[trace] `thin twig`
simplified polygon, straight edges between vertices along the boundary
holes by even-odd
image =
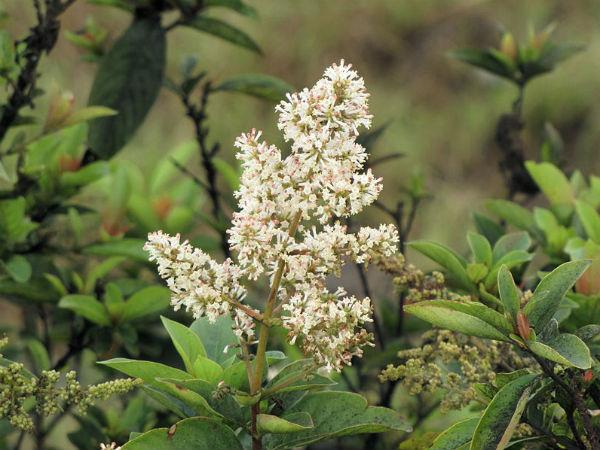
[[[189,93],[181,92],[180,99],[185,108],[186,114],[193,122],[196,140],[199,146],[202,169],[204,169],[206,181],[200,184],[207,192],[211,202],[212,208],[212,215],[217,222],[226,218],[222,202],[222,196],[218,188],[217,181],[217,170],[213,160],[220,148],[218,144],[209,145],[207,141],[208,131],[204,125],[208,117],[207,112],[208,99],[212,91],[211,82],[206,82],[203,86],[200,101],[197,105],[191,99]],[[220,240],[220,245],[225,257],[230,257],[231,255],[228,243],[228,237],[225,229],[219,230]],[[196,177],[192,178],[197,182],[200,180]]]

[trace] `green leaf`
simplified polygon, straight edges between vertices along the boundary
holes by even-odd
[[[458,255],[448,248],[441,244],[431,241],[410,241],[409,246],[438,263],[448,271],[448,275],[463,289],[470,292],[475,291],[475,286],[471,281],[466,271],[466,263],[463,258]]]
[[[474,432],[479,421],[476,417],[472,419],[467,419],[456,423],[438,435],[429,450],[454,450],[459,448],[463,445],[470,443]]]
[[[251,6],[247,5],[240,0],[204,0],[204,7],[222,7],[231,9],[241,14],[249,17],[254,18],[258,17],[255,9]]]
[[[126,301],[121,321],[125,322],[156,314],[168,307],[170,300],[170,290],[161,286],[149,286],[138,291]]]
[[[576,208],[577,214],[583,226],[587,236],[593,241],[600,244],[600,216],[594,207],[583,201],[576,201]]]
[[[32,269],[31,265],[28,260],[24,257],[20,255],[13,255],[9,260],[5,262],[1,261],[0,262],[6,272],[12,279],[18,283],[26,283],[31,277],[32,273]]]
[[[79,110],[69,115],[67,119],[60,125],[63,127],[71,126],[80,123],[89,121],[97,118],[113,116],[119,113],[112,109],[102,106],[90,106]]]
[[[578,329],[575,333],[579,338],[585,342],[590,342],[596,338],[600,333],[600,325],[596,324],[590,324],[582,327]]]
[[[477,213],[473,213],[473,219],[477,229],[479,233],[485,236],[490,243],[490,244],[494,245],[497,241],[504,233],[503,228],[498,224],[487,216]]]
[[[312,359],[303,359],[292,362],[281,369],[273,379],[268,382],[265,389],[276,389],[278,393],[322,389],[337,384],[329,378],[315,373],[314,362]],[[307,373],[307,376],[290,384],[289,382],[303,373]],[[282,384],[286,386],[279,390],[278,386]]]
[[[509,314],[513,320],[515,320],[520,309],[520,292],[515,283],[511,273],[507,266],[503,265],[498,272],[498,289],[500,297],[505,309],[505,312]]]
[[[543,278],[536,288],[532,297],[524,309],[524,313],[528,318],[531,325],[537,332],[541,331],[554,315],[559,308],[561,300],[590,265],[590,262],[585,260],[567,262],[561,265]]]
[[[45,370],[50,370],[51,366],[50,358],[47,350],[42,343],[38,340],[33,338],[26,339],[26,345],[34,363],[34,365],[38,373]]]
[[[189,163],[188,162],[198,150],[198,144],[194,141],[189,141],[181,144],[171,151],[163,158],[156,165],[148,182],[150,191],[153,196],[157,196],[161,195],[170,188],[175,180],[181,173],[173,163],[175,161],[184,166]]]
[[[10,183],[11,180],[6,169],[5,165],[0,161],[0,181],[8,183]]]
[[[200,338],[204,345],[206,352],[206,356],[210,359],[222,365],[226,360],[235,355],[236,351],[235,346],[239,344],[239,340],[232,330],[233,320],[228,316],[222,316],[217,318],[214,324],[210,323],[207,318],[196,319],[190,327]],[[226,346],[228,348],[227,352],[224,352]]]
[[[493,253],[493,262],[497,263],[508,254],[514,251],[519,251],[526,252],[531,246],[531,239],[526,232],[516,232],[514,233],[510,233],[503,236],[498,240],[494,246]]]
[[[98,280],[104,277],[119,265],[125,261],[125,258],[121,257],[111,257],[103,261],[92,269],[88,274],[85,281],[85,293],[92,293],[95,287]]]
[[[575,198],[572,186],[567,178],[562,171],[552,164],[547,162],[538,163],[531,161],[527,161],[525,165],[530,174],[540,189],[546,196],[552,205],[558,205],[571,204]]]
[[[506,333],[510,333],[510,325],[506,319],[500,314],[489,308],[479,303],[469,302],[463,302],[444,300],[435,300],[408,305],[405,305],[404,310],[408,313],[412,314],[436,326],[465,334],[467,335],[503,341],[509,341]],[[495,323],[493,325],[487,322]]]
[[[102,326],[110,326],[111,324],[110,318],[106,309],[103,304],[94,297],[90,295],[76,295],[68,295],[64,297],[59,301],[58,306],[65,309],[68,309],[92,322]]]
[[[214,385],[218,384],[220,381],[225,379],[223,368],[219,364],[204,356],[198,356],[195,360],[193,364],[191,373],[196,377],[206,381]],[[246,371],[243,367],[243,374],[246,375]],[[230,370],[232,366],[225,370]],[[225,380],[228,385],[229,383]]]
[[[491,289],[497,282],[498,271],[504,264],[509,269],[515,268],[527,262],[531,261],[534,255],[522,250],[514,250],[504,255],[496,262],[494,264],[492,268],[489,272],[484,282],[486,287]]]
[[[205,357],[206,353],[204,346],[198,335],[184,325],[169,319],[165,317],[161,316],[161,320],[184,364],[188,373],[194,373],[194,363],[197,361],[198,357]],[[198,374],[197,374],[201,378],[206,379]]]
[[[502,449],[508,442],[507,436],[509,438],[521,415],[525,406],[529,392],[528,388],[538,375],[534,374],[528,374],[513,381],[504,386],[495,396],[489,404],[483,414],[474,433],[470,448],[472,450],[491,450]]]
[[[123,373],[129,376],[142,379],[146,383],[151,386],[161,388],[161,383],[155,379],[159,378],[179,380],[184,380],[193,378],[190,374],[175,368],[170,367],[159,363],[147,361],[127,359],[128,358],[115,358],[97,363],[110,367]]]
[[[207,33],[229,42],[257,53],[261,54],[261,50],[254,40],[244,32],[218,19],[205,16],[199,15],[187,21],[183,24],[199,31]]]
[[[179,382],[184,380],[164,378],[159,377],[155,380],[161,384],[156,388],[183,403],[185,406],[184,411],[188,411],[187,415],[200,416],[213,416],[219,418],[223,418],[223,416],[212,408],[204,397],[194,391],[189,389]]]
[[[26,214],[26,201],[24,197],[17,197],[17,198],[0,201],[0,243],[10,249],[16,244],[23,242],[31,232],[35,230],[40,225],[31,220]]]
[[[294,92],[295,88],[282,80],[272,76],[261,74],[242,74],[226,80],[216,87],[215,90],[221,91],[238,92],[275,102],[285,99],[287,93]]]
[[[289,434],[268,435],[264,439],[266,449],[273,450],[295,448],[341,436],[353,435],[365,433],[376,433],[394,431],[411,431],[410,425],[395,411],[381,407],[369,407],[366,400],[358,394],[346,392],[323,391],[309,393],[303,397],[285,412],[282,419],[293,418],[298,412],[304,412],[311,416],[314,424],[314,428]]]
[[[569,367],[576,367],[582,369],[588,369],[592,366],[592,361],[589,348],[580,338],[572,334],[564,334],[559,335],[545,343],[536,341],[529,344],[531,350],[538,355],[544,358]]]
[[[196,417],[182,420],[169,428],[160,428],[151,430],[133,439],[123,446],[122,450],[188,450],[199,447],[212,450],[244,450],[233,430],[218,421],[202,417]]]
[[[475,257],[476,262],[484,264],[487,266],[490,266],[492,262],[492,248],[488,240],[482,235],[477,233],[469,232],[467,235],[467,239],[472,252]]]
[[[239,188],[240,182],[239,178],[239,174],[235,167],[234,167],[226,161],[220,158],[217,157],[213,158],[213,163],[216,169],[219,173],[224,179],[227,183],[231,190],[235,191]]]
[[[257,429],[260,434],[265,434],[269,433],[276,434],[280,434],[293,433],[314,428],[314,425],[311,416],[305,412],[299,412],[288,415],[286,419],[268,414],[258,414],[257,419]]]
[[[61,175],[60,180],[61,187],[66,188],[75,188],[85,186],[106,176],[110,173],[110,166],[104,161],[98,161],[87,165],[79,170],[72,172],[65,172]]]
[[[110,50],[102,59],[92,87],[88,103],[89,105],[104,106],[117,111],[118,115],[96,119],[90,122],[88,142],[94,153],[102,159],[109,159],[125,145],[142,123],[155,100],[162,84],[165,65],[166,42],[165,34],[158,17],[152,18],[136,18],[124,34],[118,39]]]
[[[453,51],[449,53],[449,56],[453,58],[507,79],[512,80],[514,79],[515,69],[514,64],[509,61],[504,55],[499,52],[495,52],[491,50],[467,48]]]
[[[227,385],[232,387],[238,390],[245,391],[249,391],[249,382],[246,369],[244,362],[240,361],[230,365],[230,366],[226,368],[222,374],[222,379]]]
[[[114,256],[123,256],[141,262],[148,262],[148,253],[143,248],[145,241],[141,239],[127,238],[116,240],[88,246],[83,249],[84,254],[107,257]]]
[[[486,208],[505,221],[517,228],[528,232],[535,235],[537,232],[532,213],[527,209],[511,201],[500,199],[496,199],[486,202]]]

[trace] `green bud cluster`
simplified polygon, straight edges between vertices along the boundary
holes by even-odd
[[[74,406],[83,414],[95,401],[107,400],[110,396],[123,394],[131,390],[142,381],[134,379],[119,379],[83,388],[77,379],[76,372],[70,371],[65,375],[63,385],[59,386],[60,378],[60,373],[54,370],[44,371],[37,377],[26,371],[21,363],[12,362],[0,368],[0,419],[7,419],[13,427],[28,431],[33,430],[34,422],[32,415],[49,416],[60,412],[69,406]],[[0,341],[0,346],[6,343],[4,339]]]
[[[401,351],[397,354],[404,363],[397,366],[389,365],[380,375],[380,382],[399,381],[413,396],[425,392],[433,392],[440,389],[446,392],[440,406],[441,410],[461,409],[476,398],[474,384],[493,382],[497,371],[502,367],[510,367],[516,369],[525,367],[530,363],[519,357],[510,345],[466,336],[446,330],[430,330],[423,335],[424,343],[421,347]]]
[[[377,260],[378,267],[394,276],[393,282],[398,292],[406,292],[406,302],[411,303],[434,299],[445,298],[449,295],[445,286],[445,279],[443,274],[437,271],[427,274],[412,264],[407,263],[403,255],[399,254],[388,258],[384,258]]]

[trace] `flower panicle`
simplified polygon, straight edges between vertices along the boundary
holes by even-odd
[[[381,179],[366,167],[368,153],[356,140],[361,129],[370,127],[372,119],[368,106],[369,96],[363,80],[351,66],[342,61],[325,70],[323,77],[312,87],[290,95],[276,107],[279,117],[278,125],[290,147],[290,152],[285,155],[276,147],[263,141],[261,132],[254,129],[236,138],[237,157],[243,169],[239,189],[235,192],[238,208],[227,231],[229,244],[236,261],[226,260],[222,265],[177,236],[169,236],[161,232],[151,233],[145,247],[172,292],[172,304],[177,309],[183,306],[196,317],[206,316],[212,321],[220,315],[233,315],[237,335],[250,341],[254,338],[254,319],[239,307],[247,292],[242,283],[256,280],[262,276],[272,280],[280,267],[284,268],[276,294],[283,325],[288,330],[290,342],[297,342],[321,366],[333,371],[351,363],[352,356],[361,356],[363,345],[371,345],[371,336],[364,327],[371,319],[371,299],[359,300],[340,289],[332,293],[325,288],[327,277],[340,274],[347,259],[363,264],[393,255],[397,250],[398,232],[394,226],[364,227],[352,234],[340,220],[358,213],[375,201],[382,189]]]

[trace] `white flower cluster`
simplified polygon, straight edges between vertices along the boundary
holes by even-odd
[[[110,443],[112,444],[100,444],[100,450],[121,450],[121,446],[119,446],[114,442]]]
[[[381,190],[381,181],[364,167],[367,157],[365,149],[356,142],[359,127],[370,127],[371,117],[368,110],[368,96],[362,79],[343,61],[330,67],[314,87],[288,96],[288,100],[278,105],[279,127],[291,145],[291,152],[284,157],[279,149],[260,140],[261,133],[254,130],[239,137],[235,142],[243,170],[237,195],[239,210],[232,217],[232,227],[228,230],[230,247],[236,258],[237,265],[228,260],[219,265],[201,251],[159,232],[150,235],[146,248],[159,265],[159,270],[173,292],[173,305],[189,308],[196,317],[206,315],[210,318],[233,311],[232,305],[243,300],[245,290],[240,284],[240,279],[255,280],[262,275],[269,275],[273,284],[277,270],[284,268],[276,297],[284,312],[282,320],[292,342],[299,341],[304,351],[329,370],[340,370],[353,356],[362,354],[361,346],[369,343],[370,335],[361,327],[370,320],[371,299],[358,300],[339,288],[334,294],[327,291],[325,285],[328,275],[340,275],[344,261],[349,258],[359,263],[367,263],[375,256],[388,256],[395,253],[398,239],[397,230],[391,225],[383,225],[378,228],[363,227],[355,234],[348,233],[345,226],[335,219],[355,214],[374,201]],[[252,335],[254,323],[250,316],[244,313],[235,317],[239,334]]]
[[[204,252],[190,245],[188,241],[180,242],[180,235],[170,236],[159,231],[150,234],[144,249],[150,253],[150,261],[156,261],[159,275],[166,280],[168,286],[172,292],[171,302],[176,311],[183,306],[196,318],[206,316],[212,323],[217,317],[229,313],[232,309],[232,303],[243,299],[246,290],[238,283],[241,275],[239,268],[228,259],[220,265]]]

